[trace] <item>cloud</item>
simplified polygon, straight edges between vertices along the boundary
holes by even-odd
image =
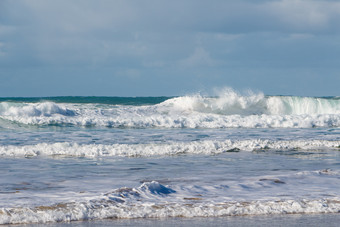
[[[275,1],[269,2],[263,5],[263,9],[269,12],[268,17],[273,19],[277,21],[278,25],[289,31],[312,32],[318,32],[335,31],[339,32],[339,26],[337,26],[335,22],[340,20],[340,2],[332,1],[299,0],[283,0],[281,1]]]
[[[324,72],[330,73],[338,69],[338,60],[340,31],[340,1],[302,0],[204,0],[200,1],[194,0],[114,0],[71,0],[0,0],[0,77],[8,76],[20,78],[34,74],[38,81],[53,75],[67,80],[67,77],[81,78],[85,74],[82,84],[91,87],[90,78],[102,75],[104,81],[114,77],[123,78],[145,82],[145,78],[149,78],[150,85],[144,87],[150,88],[154,82],[153,78],[161,78],[166,88],[172,76],[174,85],[181,78],[193,78],[200,73],[208,76],[201,84],[214,83],[211,75],[215,75],[216,82],[219,86],[222,82],[242,81],[234,84],[250,83],[250,78],[253,74],[263,76],[258,73],[262,69],[264,81],[276,75],[283,74],[285,69],[291,73],[314,67],[320,68],[320,75]],[[256,81],[262,81],[256,78],[251,78]],[[48,85],[49,79],[44,79]]]
[[[197,47],[194,51],[189,57],[184,59],[180,61],[180,65],[188,67],[207,66],[214,66],[217,62],[211,58],[210,53],[203,48],[201,47]]]
[[[0,37],[4,37],[11,34],[15,32],[15,27],[6,25],[1,25],[0,23]]]
[[[57,1],[43,0],[19,0],[17,1],[5,1],[7,19],[18,24],[24,25],[43,33],[49,33],[55,35],[86,35],[95,32],[97,36],[113,35],[117,32],[128,32],[132,31],[147,32],[155,31],[198,32],[216,32],[237,33],[275,31],[284,29],[288,31],[299,29],[309,29],[314,30],[334,27],[339,17],[340,2],[331,1],[301,0],[261,1],[220,0],[210,1],[197,1],[193,0],[183,1],[168,1],[158,0],[130,1],[118,0],[114,1],[104,0],[99,2],[90,0],[74,1],[61,0]],[[44,30],[37,29],[44,28]]]
[[[289,35],[289,39],[294,40],[303,40],[312,38],[316,37],[314,35],[306,33],[293,33]]]
[[[1,43],[0,41],[0,57],[5,56],[5,54],[6,54],[4,50],[4,45],[5,47],[4,43]]]
[[[141,65],[153,65],[157,62],[163,62],[157,65],[171,65],[170,61],[175,62],[185,58],[183,64],[192,65],[196,62],[205,62],[207,66],[212,64],[211,53],[219,52],[219,47],[212,50],[214,40],[221,45],[225,51],[233,48],[226,44],[248,39],[255,33],[274,33],[324,35],[339,32],[338,22],[340,18],[340,3],[336,1],[298,0],[262,1],[231,0],[199,1],[194,0],[182,1],[145,0],[141,1],[109,0],[96,1],[88,0],[76,0],[72,1],[64,0],[55,1],[47,0],[25,0],[11,1],[5,0],[1,2],[0,31],[0,40],[6,47],[11,54],[7,56],[15,64],[21,60],[29,59],[39,64],[50,64],[77,65],[82,64],[98,66],[119,63],[129,60],[137,62]],[[201,34],[205,34],[205,44],[192,42]],[[195,49],[199,45],[206,49]],[[195,52],[190,53],[194,48]]]
[[[196,62],[205,62],[205,66],[212,65],[211,52],[216,56],[221,51],[229,52],[236,47],[227,44],[249,39],[256,33],[286,33],[293,38],[295,34],[325,35],[339,32],[338,22],[340,18],[340,3],[336,1],[298,0],[262,1],[231,0],[199,1],[194,0],[182,1],[145,0],[141,1],[109,0],[96,1],[88,0],[61,0],[57,1],[45,0],[25,0],[11,1],[5,0],[1,2],[0,31],[0,40],[10,53],[7,57],[14,64],[28,59],[42,65],[56,64],[69,65],[84,65],[100,66],[121,64],[125,61],[139,62],[139,66],[155,65],[155,62],[163,62],[157,66],[166,65],[183,60],[183,64],[192,65]],[[199,36],[203,37],[205,43],[193,42]],[[195,49],[197,46],[204,46],[204,49]]]

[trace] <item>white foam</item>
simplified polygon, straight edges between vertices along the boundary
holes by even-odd
[[[34,116],[30,116],[23,114],[2,115],[1,118],[8,120],[24,124],[35,125],[63,125],[88,126],[101,126],[119,128],[125,127],[138,128],[151,128],[155,127],[166,128],[301,128],[324,127],[340,127],[340,115],[336,114],[312,115],[249,115],[245,116],[237,115],[221,115],[200,113],[180,114],[163,114],[150,112],[139,109],[133,112],[126,112],[110,116],[107,110],[102,110],[86,110],[86,112],[72,116],[59,114],[53,114],[49,116],[44,115]],[[81,111],[72,111],[75,113]]]
[[[36,103],[26,104],[22,104],[2,102],[1,104],[0,102],[0,114],[5,118],[7,117],[15,119],[16,117],[20,122],[20,118],[44,117],[52,117],[53,115],[70,116],[74,116],[75,112],[71,110],[60,104],[58,104],[51,102]]]
[[[121,156],[131,157],[146,156],[161,156],[168,155],[191,154],[205,154],[209,155],[235,151],[251,151],[263,149],[282,150],[290,150],[295,149],[312,151],[314,149],[339,149],[340,145],[340,141],[314,140],[275,141],[269,140],[262,140],[257,139],[253,140],[236,140],[214,141],[210,140],[184,143],[176,142],[165,144],[111,144],[113,145],[95,144],[59,143],[54,143],[50,144],[46,143],[41,143],[33,145],[17,146],[10,145],[4,146],[0,146],[0,155],[3,156],[26,157],[31,156],[53,156],[57,155],[83,157]]]
[[[340,100],[337,98],[321,98],[277,96],[266,97],[262,93],[242,95],[232,90],[227,89],[219,96],[214,98],[197,95],[173,98],[156,105],[138,106],[126,106],[87,104],[58,104],[50,102],[36,103],[8,103],[4,102],[0,104],[0,118],[11,121],[23,124],[36,125],[63,125],[88,126],[101,126],[119,128],[123,127],[140,128],[151,128],[155,127],[166,128],[301,128],[324,127],[340,127]]]
[[[190,112],[193,111],[203,113],[209,113],[227,115],[232,115],[237,114],[241,115],[264,114],[269,112],[266,109],[266,98],[262,93],[256,94],[251,93],[251,94],[245,96],[237,93],[231,89],[225,89],[221,94],[220,92],[219,97],[215,98],[204,97],[199,95],[193,96],[187,96],[175,98],[166,101],[158,106],[164,106],[172,108],[173,110]]]
[[[47,206],[29,207],[5,208],[0,208],[0,224],[46,223],[47,222],[73,221],[112,218],[157,218],[180,217],[214,217],[244,215],[296,214],[327,213],[338,213],[340,210],[340,198],[335,197],[331,199],[303,199],[271,200],[233,201],[221,201],[217,202],[205,200],[200,198],[186,198],[179,194],[172,188],[153,181],[144,184],[137,188],[120,188],[108,193],[80,202],[61,203]]]
[[[307,115],[330,114],[340,114],[340,100],[337,98],[318,98],[308,97],[286,96],[270,96],[268,97],[261,93],[248,92],[247,94],[241,94],[230,88],[225,88],[218,92],[218,96],[213,98],[199,95],[174,98],[164,102],[159,106],[167,106],[177,110],[189,112],[192,111],[203,113],[209,113],[225,115],[264,115]]]

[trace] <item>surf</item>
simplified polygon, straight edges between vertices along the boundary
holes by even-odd
[[[230,88],[226,88],[218,92],[218,95],[214,97],[207,97],[200,95],[178,97],[167,100],[160,104],[166,106],[183,111],[192,111],[204,113],[208,113],[226,115],[240,115],[244,116],[251,115],[302,115],[306,114],[310,115],[325,114],[340,114],[340,99],[337,97],[310,97],[288,96],[265,96],[262,92],[255,93],[251,91],[242,94]]]
[[[0,122],[9,121],[15,124],[46,126],[106,127],[115,128],[291,128],[340,127],[340,97],[309,97],[287,96],[267,96],[260,92],[250,92],[241,93],[229,88],[224,88],[215,96],[206,96],[198,94],[188,96],[172,97],[109,98],[105,97],[61,97],[57,103],[55,98],[37,99],[36,102],[23,102],[18,99],[7,99],[0,103]]]
[[[87,157],[91,158],[102,157],[143,157],[185,155],[214,155],[226,153],[243,152],[256,152],[277,151],[281,152],[288,151],[312,152],[324,149],[329,150],[340,150],[340,141],[336,140],[283,140],[277,141],[273,140],[261,139],[231,140],[228,139],[223,141],[208,140],[188,142],[172,142],[164,144],[153,143],[137,144],[82,144],[66,142],[60,143],[40,143],[32,145],[26,145],[18,146],[12,145],[0,146],[0,156],[7,157],[13,157],[22,158],[42,156],[43,157]]]
[[[193,196],[194,191],[203,187],[196,186],[192,187],[187,185],[179,187],[175,189],[168,185],[164,185],[156,181],[151,181],[134,188],[124,187],[113,190],[104,194],[80,201],[68,202],[28,207],[2,208],[0,211],[0,224],[25,224],[38,223],[79,221],[101,219],[120,219],[143,218],[159,218],[182,217],[190,218],[195,217],[212,217],[235,216],[253,215],[294,214],[333,213],[338,213],[340,206],[339,198],[325,199],[290,199],[235,201],[224,200],[217,202],[207,194]],[[206,187],[210,190],[224,191],[229,189],[224,185],[210,185]],[[265,181],[260,180],[261,184]]]

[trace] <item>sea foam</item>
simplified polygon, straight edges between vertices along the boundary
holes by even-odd
[[[128,105],[90,104],[68,104],[48,102],[32,103],[23,103],[1,102],[0,107],[0,118],[16,123],[32,125],[57,125],[92,126],[120,128],[231,128],[302,128],[325,127],[340,127],[340,98],[321,98],[286,96],[266,96],[261,93],[251,93],[242,95],[230,89],[226,89],[216,97],[207,97],[199,95],[176,97],[154,105],[140,105],[136,106]]]
[[[167,100],[160,104],[160,106],[164,105],[184,112],[193,111],[203,113],[209,113],[225,115],[274,115],[303,115],[332,114],[340,114],[340,98],[320,98],[308,97],[286,96],[265,96],[262,92],[256,93],[250,91],[245,94],[241,94],[229,88],[225,88],[218,92],[217,97],[207,97],[199,95],[179,97]]]
[[[6,116],[28,117],[36,117],[40,116],[45,117],[50,117],[57,114],[59,115],[70,116],[74,116],[75,112],[66,108],[60,104],[58,104],[51,102],[46,102],[34,104],[30,104],[24,105],[8,103],[9,102],[2,102],[0,106],[0,111],[1,115]]]
[[[181,217],[215,217],[228,216],[251,215],[290,214],[331,213],[338,213],[340,210],[340,198],[324,199],[299,199],[275,200],[231,201],[221,201],[217,202],[191,198],[186,198],[179,194],[169,186],[160,184],[158,181],[147,182],[136,188],[131,188],[123,187],[104,194],[100,196],[94,197],[82,202],[75,202],[63,203],[33,207],[0,208],[0,224],[17,224],[59,222],[113,218],[158,218]]]
[[[0,155],[3,156],[26,157],[35,156],[54,156],[59,155],[64,156],[87,157],[120,156],[132,157],[147,156],[156,156],[188,154],[202,154],[206,155],[219,154],[229,152],[247,151],[268,150],[276,150],[280,151],[287,150],[294,150],[298,149],[302,151],[305,150],[311,151],[321,149],[339,149],[340,145],[340,141],[314,140],[275,141],[255,139],[256,140],[237,140],[213,141],[209,140],[205,141],[190,142],[184,143],[175,142],[166,144],[111,144],[113,145],[95,144],[59,143],[54,143],[50,144],[46,143],[41,143],[33,145],[17,146],[12,145],[4,146],[0,146]]]

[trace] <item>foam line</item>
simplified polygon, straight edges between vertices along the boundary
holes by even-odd
[[[309,151],[315,149],[339,149],[340,145],[340,141],[314,140],[279,141],[264,140],[254,139],[256,140],[239,140],[211,141],[211,140],[195,142],[181,143],[176,142],[167,144],[114,144],[110,145],[96,144],[58,143],[49,144],[47,143],[41,143],[33,145],[17,146],[10,145],[6,146],[0,146],[0,155],[3,156],[25,157],[32,156],[53,156],[57,155],[81,157],[123,156],[129,157],[150,156],[157,156],[187,154],[202,154],[207,155],[224,153],[229,152],[265,150],[307,150]]]

